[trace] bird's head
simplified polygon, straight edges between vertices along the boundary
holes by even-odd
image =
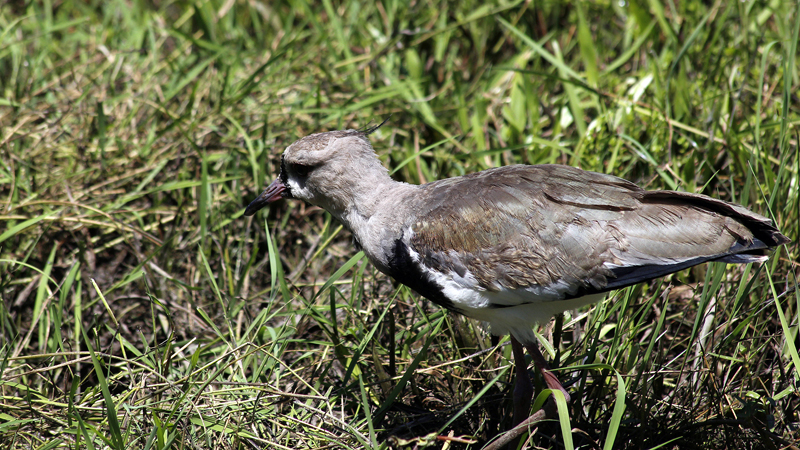
[[[280,199],[289,198],[299,199],[324,208],[333,213],[344,208],[351,197],[355,181],[378,174],[386,174],[386,170],[380,163],[368,139],[368,135],[379,127],[364,130],[346,130],[317,133],[304,137],[287,147],[282,156],[280,174],[259,196],[248,205],[244,214],[249,216],[271,203]]]

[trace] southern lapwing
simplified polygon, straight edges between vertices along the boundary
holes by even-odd
[[[659,277],[709,261],[742,263],[765,262],[767,249],[790,241],[768,219],[737,205],[698,194],[669,191],[646,191],[632,183],[616,177],[559,165],[513,165],[419,185],[394,181],[379,160],[367,138],[375,129],[333,131],[309,135],[290,145],[283,153],[279,177],[248,205],[244,214],[249,216],[270,203],[283,198],[299,199],[324,208],[351,231],[357,243],[377,269],[447,309],[487,323],[494,335],[510,334],[517,375],[514,400],[514,420],[516,424],[528,416],[532,391],[522,347],[527,349],[549,388],[567,393],[548,368],[531,327],[549,319],[556,314],[601,300],[607,292]]]

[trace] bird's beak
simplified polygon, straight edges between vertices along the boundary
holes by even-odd
[[[285,198],[285,194],[287,190],[286,186],[282,183],[280,178],[277,178],[255,199],[248,205],[244,213],[245,216],[251,216],[268,204],[275,201]]]

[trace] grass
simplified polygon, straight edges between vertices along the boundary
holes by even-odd
[[[786,448],[799,442],[797,241],[800,236],[798,4],[778,1],[704,2],[480,2],[230,1],[15,1],[0,4],[0,442],[3,448],[384,448],[480,448],[510,425],[510,345],[496,345],[477,323],[444,312],[378,273],[353,249],[349,235],[322,210],[286,201],[251,219],[242,216],[243,207],[276,175],[280,152],[297,138],[316,131],[361,127],[391,115],[389,123],[372,136],[374,146],[397,179],[419,183],[512,163],[564,163],[624,177],[646,187],[700,192],[743,204],[772,218],[795,243],[779,248],[763,266],[708,265],[615,293],[610,299],[541,328],[562,380],[573,382],[566,423],[541,426],[530,440],[542,448]]]

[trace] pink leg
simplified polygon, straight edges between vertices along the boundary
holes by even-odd
[[[516,380],[514,392],[514,406],[513,417],[514,427],[485,448],[485,450],[498,450],[506,448],[515,449],[519,447],[519,440],[524,433],[529,432],[531,428],[543,420],[557,417],[556,404],[552,401],[546,402],[541,410],[529,416],[533,391],[533,387],[527,371],[527,365],[524,358],[523,345],[531,355],[535,365],[543,376],[548,389],[562,391],[568,403],[571,398],[557,378],[549,369],[548,365],[536,344],[522,344],[511,335],[512,352],[515,360]]]
[[[559,390],[564,394],[567,404],[570,400],[570,396],[556,376],[550,371],[549,366],[538,348],[536,344],[525,343],[524,345],[528,352],[531,356],[535,365],[542,375],[548,388],[552,390]]]
[[[514,405],[513,416],[513,425],[515,426],[530,416],[530,410],[533,393],[533,387],[528,373],[522,345],[512,335],[510,339],[512,347],[512,352],[515,360],[516,380],[513,396]]]

